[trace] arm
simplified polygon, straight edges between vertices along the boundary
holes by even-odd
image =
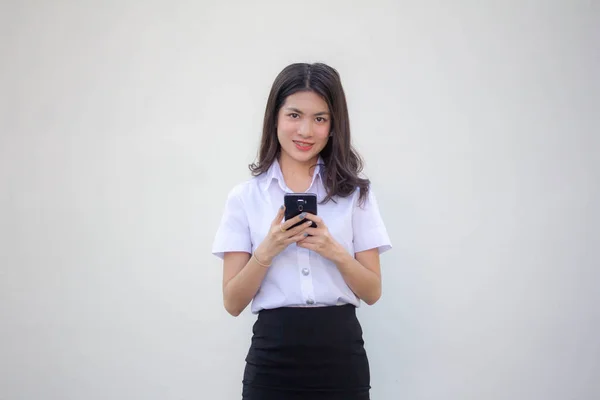
[[[381,296],[382,286],[380,269],[379,250],[376,248],[356,253],[354,258],[344,249],[341,246],[333,260],[344,279],[353,292],[362,300],[369,305],[375,304]]]
[[[298,242],[298,246],[309,249],[332,261],[337,267],[349,287],[361,300],[370,305],[374,304],[381,296],[381,278],[380,271],[379,252],[378,248],[374,248],[356,253],[354,257],[339,243],[332,237],[323,221],[320,217],[308,214],[307,218],[317,223],[318,228],[308,228],[307,231],[311,236]]]
[[[258,291],[263,280],[274,258],[290,244],[305,238],[304,230],[311,224],[310,220],[288,231],[288,228],[303,219],[305,215],[300,215],[281,224],[284,214],[284,210],[282,206],[271,224],[271,228],[264,241],[258,247],[253,258],[248,252],[228,252],[224,253],[223,288],[223,299],[225,308],[232,316],[238,316],[252,300]]]
[[[380,266],[380,254],[392,248],[378,208],[374,193],[370,191],[368,199],[364,207],[356,206],[353,213],[352,220],[353,235],[355,254],[351,254],[339,243],[332,237],[321,218],[310,214],[306,216],[317,223],[317,228],[310,228],[306,230],[311,236],[299,242],[298,245],[314,251],[333,262],[337,267],[346,283],[355,294],[366,303],[371,305],[378,301],[381,296],[382,288]]]
[[[269,268],[260,265],[249,253],[241,252],[231,252],[225,254],[223,264],[224,268],[223,273],[223,296],[224,306],[228,313],[234,316],[238,316],[246,307],[255,295]]]
[[[318,228],[309,228],[306,230],[311,236],[298,242],[298,246],[303,247],[318,253],[322,256],[332,261],[337,267],[346,283],[359,298],[369,305],[374,305],[381,296],[381,274],[379,264],[379,249],[375,248],[356,253],[354,257],[340,244],[331,236],[327,227],[321,218],[310,214],[305,217],[317,223]]]

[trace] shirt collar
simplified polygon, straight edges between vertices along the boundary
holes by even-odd
[[[267,171],[263,182],[262,183],[262,190],[267,191],[274,179],[277,181],[281,189],[285,192],[290,192],[289,188],[285,184],[283,176],[280,165],[276,157],[275,160]],[[313,186],[317,177],[322,180],[321,171],[322,173],[322,166],[324,165],[324,161],[320,155],[319,157],[313,175],[311,183],[309,189]]]

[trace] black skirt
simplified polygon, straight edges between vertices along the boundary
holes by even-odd
[[[261,311],[253,328],[253,335],[250,349],[247,355],[243,381],[243,400],[369,400],[370,374],[368,361],[362,336],[363,332],[356,315],[356,309],[352,304],[343,306],[300,308],[282,308]]]

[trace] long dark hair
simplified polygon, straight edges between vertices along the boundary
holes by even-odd
[[[284,68],[276,78],[272,86],[267,102],[263,125],[263,132],[257,161],[248,166],[253,176],[257,176],[267,171],[280,153],[281,147],[278,140],[276,127],[279,110],[288,96],[300,91],[312,91],[322,97],[328,105],[331,115],[331,136],[327,144],[320,154],[324,162],[322,178],[327,194],[322,203],[334,200],[334,196],[345,197],[350,196],[356,189],[360,188],[359,203],[363,203],[367,197],[370,184],[369,180],[359,176],[363,168],[363,162],[360,156],[352,146],[349,119],[346,99],[339,74],[334,68],[322,63],[309,64],[305,63],[295,63]]]

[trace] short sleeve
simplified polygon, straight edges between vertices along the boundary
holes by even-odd
[[[352,226],[353,224],[353,231],[354,251],[359,252],[375,248],[378,248],[380,254],[384,253],[392,248],[388,233],[381,215],[374,192],[370,189],[364,203],[360,204],[357,195],[353,213]]]
[[[241,197],[240,188],[236,187],[229,193],[221,220],[214,241],[212,249],[212,254],[222,259],[224,258],[224,253],[229,252],[245,252],[252,253],[252,247],[248,220]]]

